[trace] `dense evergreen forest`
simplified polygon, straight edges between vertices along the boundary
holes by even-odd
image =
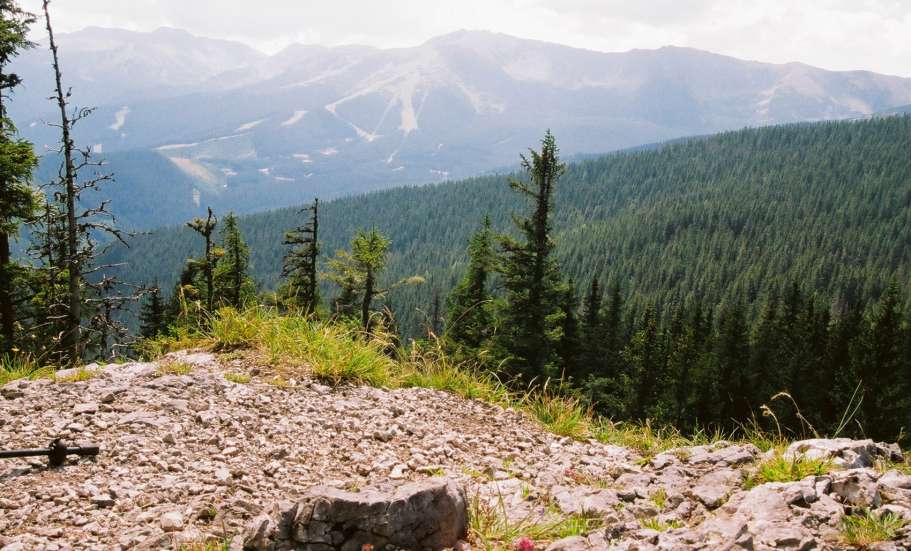
[[[298,258],[307,298],[304,308],[358,318],[368,331],[378,302],[386,302],[385,324],[415,338],[439,334],[452,354],[495,370],[522,386],[557,377],[611,418],[665,421],[688,431],[711,425],[729,430],[751,422],[772,423],[780,431],[866,434],[879,438],[898,438],[911,423],[911,329],[906,321],[911,229],[911,116],[754,129],[666,145],[653,150],[616,154],[566,167],[560,163],[555,140],[550,134],[522,163],[525,174],[390,191],[328,203],[320,210],[318,238],[316,203],[309,211],[287,210],[247,217],[226,234],[241,232],[251,245],[243,266],[256,274],[262,288],[277,288],[283,259]],[[199,244],[183,229],[150,234],[111,259],[131,265],[128,277],[147,277],[170,286],[184,259],[198,255]],[[198,298],[213,297],[215,287],[192,272],[195,260],[184,269],[179,290],[195,285]],[[321,279],[314,271],[320,252],[337,250]],[[267,300],[281,305],[288,288]],[[295,226],[300,239],[281,236]],[[321,293],[311,287],[318,278],[325,282]],[[201,234],[199,219],[188,228]],[[350,253],[343,242],[354,234]],[[772,420],[756,420],[761,411]]]
[[[652,304],[662,316],[677,304],[694,302],[716,306],[732,299],[743,299],[749,320],[756,318],[769,291],[785,289],[792,282],[827,303],[877,300],[891,281],[909,282],[911,272],[911,117],[895,117],[865,121],[826,123],[753,129],[667,145],[656,150],[617,154],[570,165],[555,192],[554,231],[555,251],[565,275],[573,279],[580,293],[594,277],[607,286],[616,281],[627,301],[639,311]],[[465,270],[467,239],[487,215],[496,231],[511,231],[511,215],[523,208],[506,184],[507,176],[492,176],[445,184],[399,189],[328,202],[321,206],[321,241],[327,254],[344,247],[357,228],[376,228],[392,239],[386,276],[392,281],[415,274],[425,277],[425,285],[400,287],[387,295],[404,334],[420,337],[428,320],[435,292],[445,297]],[[171,228],[133,239],[130,249],[118,249],[107,260],[128,263],[123,279],[172,286],[186,258],[196,254],[197,245],[188,228]],[[282,267],[284,231],[302,223],[297,208],[241,217],[238,223],[251,248],[252,273],[260,289],[275,289]],[[327,285],[323,295],[330,298],[335,291]]]

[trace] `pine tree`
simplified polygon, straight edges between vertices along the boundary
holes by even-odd
[[[863,400],[861,411],[863,428],[868,435],[878,440],[895,439],[903,429],[907,432],[908,410],[911,405],[911,383],[907,377],[907,360],[904,356],[902,317],[899,307],[899,293],[897,283],[892,283],[885,292],[871,318],[865,340],[864,355],[860,358],[859,375],[862,382]]]
[[[749,348],[748,331],[742,302],[738,300],[725,306],[720,317],[719,332],[714,355],[721,388],[720,421],[728,425],[733,421],[748,419],[751,409],[750,400],[753,394],[749,371]]]
[[[214,215],[210,206],[207,210],[207,219],[195,218],[186,225],[203,237],[205,245],[203,257],[198,259],[191,259],[188,261],[198,267],[204,278],[206,311],[210,313],[214,311],[215,288],[214,283],[214,272],[217,256],[212,236],[217,225],[218,221]]]
[[[341,286],[343,292],[338,302],[344,306],[353,305],[355,296],[359,297],[358,311],[362,328],[366,331],[370,329],[370,325],[373,302],[380,293],[377,279],[385,266],[391,241],[374,228],[368,231],[358,230],[351,241],[351,252],[339,251],[334,259],[330,261],[331,279]]]
[[[213,281],[216,304],[222,304],[238,309],[255,296],[255,286],[248,274],[250,262],[250,253],[238,226],[236,217],[232,212],[225,217],[221,232],[221,247],[218,253],[218,259],[213,272]]]
[[[493,321],[492,306],[492,298],[488,287],[491,272],[495,263],[495,255],[492,242],[493,234],[489,218],[485,217],[482,226],[470,239],[468,249],[469,261],[467,271],[461,282],[454,288],[447,301],[447,312],[446,333],[447,341],[458,347],[464,347],[468,353],[478,349],[491,334]]]
[[[15,73],[7,71],[9,63],[23,50],[34,46],[27,38],[29,27],[35,20],[33,15],[22,10],[14,0],[0,0],[0,353],[10,350],[15,344],[17,316],[15,300],[14,282],[21,267],[11,261],[10,238],[18,233],[19,222],[31,218],[36,209],[35,197],[28,182],[37,163],[32,144],[17,137],[15,127],[7,116],[7,100],[13,88],[21,83],[21,78]]]
[[[557,343],[556,352],[560,362],[561,378],[569,377],[574,381],[582,380],[579,364],[581,342],[577,312],[578,302],[572,280],[567,284],[563,286],[560,308],[562,314],[559,327],[560,335]]]
[[[140,324],[140,336],[144,338],[153,338],[161,334],[166,327],[165,318],[166,317],[165,306],[160,293],[160,290],[156,284],[150,291],[146,300],[143,305],[139,316]]]
[[[515,222],[524,241],[519,242],[509,237],[500,238],[504,256],[501,270],[503,285],[506,291],[505,304],[500,315],[502,329],[499,334],[499,344],[508,359],[506,366],[512,373],[528,380],[536,377],[557,375],[553,366],[555,347],[555,336],[562,317],[560,305],[562,284],[558,265],[552,254],[554,246],[551,237],[551,220],[553,196],[556,184],[565,167],[559,160],[558,149],[553,135],[548,131],[542,141],[540,153],[530,149],[530,158],[523,155],[521,165],[530,182],[510,181],[511,188],[533,201],[533,212],[526,218],[515,217]]]
[[[578,380],[582,381],[592,374],[600,372],[604,362],[605,344],[603,340],[604,330],[602,316],[602,307],[603,297],[598,278],[593,278],[589,287],[589,291],[585,298],[582,315],[581,330],[581,339],[580,362]]]
[[[429,335],[434,337],[440,334],[442,325],[441,316],[441,306],[440,291],[438,287],[434,286],[432,290],[428,331]]]
[[[629,417],[636,419],[644,419],[656,416],[660,386],[663,381],[665,369],[661,347],[661,336],[654,307],[650,305],[646,308],[638,329],[632,337],[623,354],[628,367],[625,376],[628,410]]]
[[[306,313],[312,313],[316,311],[320,301],[318,285],[317,266],[320,249],[318,240],[319,236],[318,199],[311,206],[302,210],[301,213],[308,211],[312,214],[307,223],[286,233],[284,243],[290,247],[285,255],[282,274],[288,280],[283,292],[286,300]]]
[[[751,340],[750,371],[752,382],[752,396],[754,403],[765,403],[775,394],[782,389],[782,382],[779,378],[779,367],[782,362],[781,348],[782,340],[780,321],[780,306],[777,294],[771,293],[766,300],[759,318],[754,325]]]

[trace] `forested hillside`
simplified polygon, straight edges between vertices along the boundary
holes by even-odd
[[[660,312],[668,305],[686,300],[714,306],[734,297],[745,299],[755,314],[766,289],[782,289],[792,281],[828,300],[877,299],[890,281],[908,282],[911,270],[911,117],[893,117],[884,119],[751,129],[673,144],[643,152],[617,154],[570,165],[556,192],[555,233],[561,268],[582,290],[592,278],[619,283],[628,299],[639,307],[654,302]],[[510,214],[522,208],[502,177],[487,177],[425,187],[397,189],[329,202],[321,207],[321,237],[327,257],[346,244],[357,228],[377,227],[393,240],[386,278],[389,282],[414,274],[425,276],[425,285],[401,287],[388,295],[404,332],[416,335],[426,319],[436,290],[444,297],[465,269],[467,239],[487,214],[498,231],[511,228]],[[135,239],[130,250],[118,250],[110,260],[128,262],[123,278],[171,287],[187,257],[198,255],[202,244],[185,228],[159,230]],[[281,268],[283,232],[303,222],[295,208],[242,217],[239,224],[252,250],[253,273],[262,290],[275,287]],[[326,287],[324,297],[337,292]]]

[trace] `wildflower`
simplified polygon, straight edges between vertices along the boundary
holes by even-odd
[[[515,551],[534,551],[535,547],[533,542],[527,536],[523,536],[516,540],[515,545]]]
[[[373,551],[373,545],[369,543],[366,543],[362,545],[361,551]]]

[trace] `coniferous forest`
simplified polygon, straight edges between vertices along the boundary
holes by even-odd
[[[92,201],[112,180],[90,149],[79,150],[69,131],[92,111],[69,106],[46,1],[43,20],[50,36],[60,132],[60,169],[50,182],[33,182],[37,161],[31,144],[20,139],[0,102],[0,311],[4,359],[25,357],[62,367],[138,351],[137,340],[203,327],[222,307],[238,310],[261,304],[298,315],[356,323],[363,332],[385,331],[406,339],[438,341],[451,357],[471,362],[517,387],[550,384],[581,397],[604,416],[673,425],[689,433],[712,426],[728,432],[753,422],[803,434],[815,431],[900,440],[911,421],[911,116],[749,129],[606,156],[569,165],[561,161],[557,137],[546,131],[540,144],[521,154],[519,172],[422,187],[404,188],[244,217],[213,211],[184,225],[131,237],[117,229],[106,200]],[[19,50],[33,46],[25,35],[35,18],[10,4],[2,16],[10,23],[0,39],[0,86],[6,93],[21,82],[3,69]],[[24,227],[29,238],[26,254],[15,258],[10,244]]]
[[[909,425],[910,336],[907,322],[911,187],[911,117],[752,129],[662,146],[654,150],[617,154],[562,167],[553,136],[523,161],[525,172],[426,187],[401,189],[326,203],[319,210],[323,309],[364,318],[364,276],[343,242],[362,228],[377,228],[390,242],[382,244],[382,270],[373,278],[369,309],[395,318],[397,330],[406,337],[442,336],[456,354],[476,358],[524,382],[561,378],[589,398],[598,410],[615,418],[655,420],[690,430],[709,425],[733,428],[770,408],[780,424],[794,430],[861,430],[885,439]],[[296,209],[243,217],[238,224],[251,247],[251,271],[267,301],[282,302],[267,290],[280,288],[284,229],[314,222]],[[119,249],[111,260],[129,262],[128,277],[157,272],[170,285],[184,257],[192,256],[199,246],[186,231],[174,229],[139,238],[131,249]],[[839,427],[847,411],[856,413],[850,426]]]

